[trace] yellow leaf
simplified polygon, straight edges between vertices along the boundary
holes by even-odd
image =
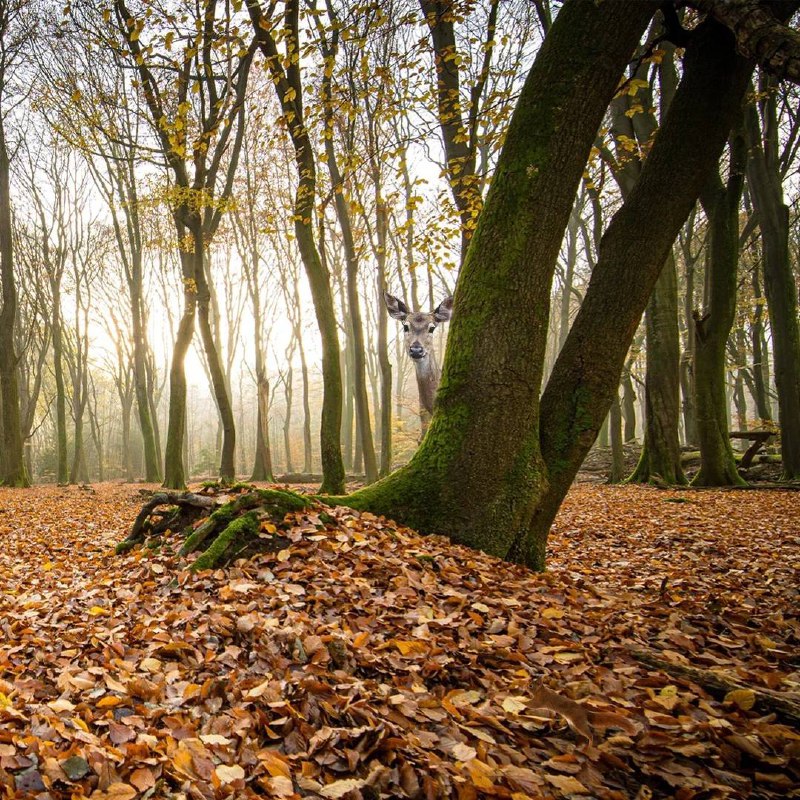
[[[110,613],[109,610],[101,606],[93,606],[89,609],[88,613],[93,616],[105,615]]]
[[[743,710],[751,710],[755,704],[756,696],[752,690],[748,689],[741,689],[728,692],[725,696],[724,701],[733,703]]]
[[[215,770],[216,775],[222,784],[227,784],[236,781],[244,779],[245,775],[243,768],[238,765],[227,766],[225,765],[218,765]]]
[[[546,619],[559,619],[563,618],[565,613],[563,609],[555,607],[548,607],[541,612],[541,616]]]
[[[525,697],[519,696],[509,696],[504,699],[502,703],[502,707],[507,713],[518,714],[527,707],[527,701]]]
[[[0,692],[0,709],[9,709],[13,707],[13,703],[11,699],[4,693]]]
[[[404,656],[412,654],[425,654],[428,650],[427,644],[421,641],[410,641],[396,640],[396,639],[392,641],[398,649]]]

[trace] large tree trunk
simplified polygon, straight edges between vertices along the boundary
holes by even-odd
[[[775,381],[777,390],[783,467],[785,478],[800,478],[800,327],[798,323],[798,309],[797,290],[789,254],[789,210],[784,200],[778,161],[778,122],[774,98],[770,98],[764,105],[765,127],[763,142],[756,107],[752,102],[746,111],[746,132],[749,155],[747,169],[748,185],[762,234],[764,280],[773,344]]]
[[[720,25],[709,21],[699,26],[686,53],[683,78],[634,189],[607,229],[585,299],[543,395],[541,415],[542,452],[549,469],[549,487],[537,503],[531,526],[527,553],[542,552],[550,525],[609,408],[625,356],[645,306],[682,224],[716,165],[738,111],[753,66],[735,54],[733,36]]]
[[[407,467],[350,497],[347,503],[392,515],[426,532],[437,533],[502,556],[513,555],[541,568],[544,557],[544,539],[531,548],[523,544],[535,504],[547,489],[547,474],[539,446],[539,400],[552,278],[563,235],[590,149],[623,69],[656,7],[655,3],[621,2],[598,5],[582,0],[565,3],[532,68],[518,101],[485,205],[457,283],[452,324],[434,416],[426,438]]]
[[[18,359],[14,344],[14,333],[17,309],[17,295],[13,267],[12,223],[9,175],[9,159],[2,117],[0,120],[0,279],[2,283],[2,307],[0,311],[0,419],[2,423],[2,451],[0,484],[14,486],[29,486],[29,477],[25,467],[18,387]]]
[[[743,186],[746,153],[741,132],[737,132],[731,139],[729,177],[725,187],[716,172],[701,198],[709,223],[709,240],[706,265],[708,293],[706,314],[695,314],[695,385],[698,431],[702,466],[692,482],[700,486],[740,485],[744,483],[738,472],[728,433],[728,401],[726,391],[726,359],[727,341],[735,318],[739,240],[738,214]]]

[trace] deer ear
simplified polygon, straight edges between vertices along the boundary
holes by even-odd
[[[388,293],[389,292],[384,292],[384,299],[389,315],[393,318],[401,321],[406,319],[408,312],[407,307],[403,301]]]
[[[443,301],[439,305],[433,312],[433,316],[437,322],[443,322],[448,320],[452,317],[453,300],[453,296],[449,296]]]

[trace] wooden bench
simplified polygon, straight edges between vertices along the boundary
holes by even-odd
[[[760,430],[755,430],[751,431],[730,431],[728,436],[732,439],[737,439],[748,440],[753,442],[743,455],[740,462],[740,468],[745,469],[749,467],[758,451],[763,447],[770,438],[776,435],[776,431]]]

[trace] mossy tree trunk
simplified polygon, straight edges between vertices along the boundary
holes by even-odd
[[[735,318],[739,245],[739,205],[743,189],[746,152],[742,132],[738,129],[731,138],[728,183],[724,186],[717,171],[700,197],[709,223],[709,240],[706,258],[707,297],[705,313],[695,315],[695,385],[698,431],[702,467],[693,480],[693,485],[706,486],[740,485],[744,483],[738,472],[728,433],[728,400],[726,390],[726,359],[727,341]]]
[[[599,5],[579,0],[564,4],[523,87],[479,222],[458,279],[453,317],[434,415],[426,438],[407,467],[347,498],[347,504],[394,516],[426,532],[444,534],[459,542],[541,567],[544,561],[544,540],[527,541],[529,523],[537,501],[547,489],[548,473],[540,453],[538,413],[551,283],[563,235],[591,145],[624,67],[656,7],[655,3],[623,2]]]
[[[531,524],[531,538],[543,541],[563,499],[610,406],[624,360],[643,311],[680,228],[714,170],[740,107],[753,65],[736,55],[733,35],[720,24],[708,20],[698,27],[686,52],[683,77],[634,188],[604,234],[598,259],[583,303],[541,400],[542,453],[548,466],[549,489],[538,501]]]

